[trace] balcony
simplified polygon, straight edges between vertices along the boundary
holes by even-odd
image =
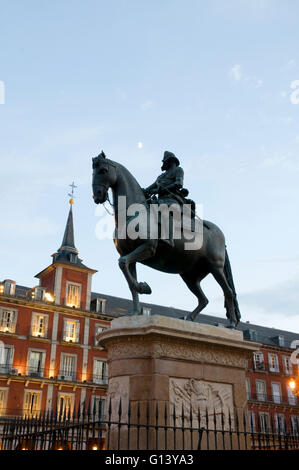
[[[104,375],[99,376],[97,375],[93,375],[92,383],[100,385],[107,385],[108,383],[108,376]]]
[[[271,404],[275,405],[279,405],[298,406],[298,401],[295,395],[294,397],[283,395],[284,396],[276,395],[270,395],[259,393],[248,393],[247,391],[247,400],[250,402],[255,402]]]

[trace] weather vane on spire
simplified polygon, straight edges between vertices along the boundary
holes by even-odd
[[[70,198],[69,202],[71,205],[74,204],[74,189],[78,187],[74,184],[74,180],[71,185],[69,185],[72,189],[71,188],[71,193],[68,193],[68,195],[69,195],[71,199]]]

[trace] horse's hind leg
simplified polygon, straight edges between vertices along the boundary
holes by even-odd
[[[217,267],[213,266],[215,267],[211,267],[211,272],[218,283],[221,287],[223,291],[225,299],[225,305],[227,318],[229,319],[230,323],[230,328],[235,328],[237,324],[237,320],[235,314],[234,300],[234,296],[233,292],[228,283],[226,278],[222,267]]]
[[[194,321],[197,315],[205,308],[209,301],[203,292],[200,285],[201,280],[208,274],[205,272],[200,275],[196,274],[181,274],[182,278],[188,287],[198,299],[198,306],[184,318],[187,320]]]

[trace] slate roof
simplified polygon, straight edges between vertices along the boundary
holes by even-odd
[[[283,330],[276,329],[245,322],[240,322],[237,329],[243,331],[244,339],[272,346],[281,346],[285,348],[290,348],[293,340],[299,340],[299,334]],[[132,302],[131,300],[99,293],[92,292],[91,297],[92,301],[97,298],[106,299],[105,312],[108,315],[112,317],[117,317],[126,315],[132,310]],[[158,314],[181,319],[184,318],[188,311],[177,309],[172,307],[168,307],[155,304],[145,303],[141,303],[142,306],[151,308],[151,314],[153,315]],[[226,319],[221,317],[203,314],[199,314],[196,320],[197,322],[221,327],[226,327],[228,323]],[[279,341],[279,337],[283,337],[283,345]],[[254,334],[250,333],[251,330]]]

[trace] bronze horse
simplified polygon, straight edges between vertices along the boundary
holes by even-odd
[[[149,203],[142,189],[136,180],[124,166],[107,158],[103,152],[93,159],[93,177],[92,181],[93,197],[96,204],[103,203],[107,200],[109,187],[112,190],[115,220],[115,228],[114,241],[116,248],[120,255],[119,266],[127,281],[132,294],[133,302],[133,310],[132,315],[142,315],[138,294],[150,294],[151,290],[147,283],[137,281],[136,272],[136,262],[141,263],[163,272],[179,274],[192,292],[198,298],[198,305],[195,310],[187,315],[184,319],[193,321],[209,302],[201,288],[200,283],[210,272],[222,288],[225,300],[224,304],[230,328],[236,328],[241,317],[238,304],[229,259],[226,249],[224,235],[216,225],[204,220],[202,245],[198,250],[186,251],[183,239],[174,239],[174,246],[169,245],[160,239],[132,239],[128,237],[118,236],[118,234],[126,232],[129,221],[127,217],[122,217],[123,226],[119,226],[119,196],[125,196],[126,210],[133,204],[141,204],[148,210]]]

